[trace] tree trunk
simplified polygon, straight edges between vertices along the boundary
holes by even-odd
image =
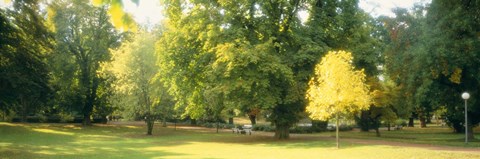
[[[108,120],[106,115],[102,115],[101,118],[102,121],[100,122],[103,124],[107,124]]]
[[[426,119],[423,115],[419,117],[420,123],[420,127],[422,128],[426,128],[427,127],[426,124]]]
[[[22,107],[22,112],[21,113],[22,115],[21,122],[27,122],[27,117],[28,115],[26,106],[22,104],[21,109]]]
[[[431,124],[432,122],[432,117],[429,112],[425,113],[427,114],[426,118],[426,122],[427,124]]]
[[[93,111],[93,101],[88,100],[84,106],[83,112],[84,114],[84,119],[83,124],[84,126],[88,126],[92,125],[91,118],[90,120],[92,109]]]
[[[216,133],[219,133],[219,122],[217,118],[216,125]]]
[[[85,98],[83,102],[83,107],[82,111],[84,118],[82,124],[85,126],[92,125],[90,117],[93,109],[93,98],[92,96],[93,92],[91,80],[90,78],[91,76],[89,73],[88,61],[85,59],[80,60],[82,61],[78,61],[81,69],[80,71],[81,75],[80,81],[81,83],[81,87],[83,87],[83,89],[81,93],[85,96]]]
[[[196,119],[191,119],[190,124],[193,126],[197,125]]]
[[[468,129],[467,135],[468,139],[469,142],[475,139],[474,136],[474,129],[473,131],[474,127],[469,124]]]
[[[375,129],[376,133],[376,137],[380,137],[381,135],[378,127],[376,128]]]
[[[3,121],[6,122],[7,122],[6,119],[7,111],[6,107],[6,106],[2,108],[4,108],[3,113]],[[0,107],[2,103],[0,101]]]
[[[411,117],[409,118],[408,127],[414,127],[414,121],[413,117]]]
[[[151,116],[147,116],[147,120],[146,118],[147,122],[147,135],[152,135],[153,128],[154,124],[154,121],[152,117]]]
[[[289,137],[289,126],[280,125],[276,125],[276,128],[274,137],[278,139],[288,139]]]
[[[391,131],[391,125],[389,121],[387,124],[387,131]]]
[[[175,117],[174,122],[174,129],[176,132],[177,119]]]
[[[91,88],[86,88],[88,89],[85,103],[83,111],[84,115],[84,120],[83,125],[92,125],[90,118],[91,115],[93,110],[94,103],[96,99],[96,94],[99,82],[98,79],[99,78],[93,77],[93,81],[92,86]]]
[[[162,121],[162,127],[167,127],[166,118],[164,114]]]
[[[339,124],[339,120],[338,113],[336,113],[336,146],[338,150],[340,148],[339,141],[339,126],[340,128]]]
[[[248,115],[252,125],[255,125],[256,123],[256,115]]]
[[[230,124],[234,124],[234,120],[233,117],[229,117],[228,122]]]
[[[93,125],[92,124],[90,117],[90,113],[84,113],[84,117],[82,125],[83,124],[85,126]]]
[[[364,110],[366,111],[361,111],[360,117],[358,125],[359,125],[361,131],[364,132],[368,132],[370,129],[370,123],[369,114],[370,114],[368,110]]]
[[[20,96],[20,100],[21,116],[21,122],[27,122],[28,110],[28,106],[27,102],[28,103],[26,99],[25,100],[23,96],[24,95]]]

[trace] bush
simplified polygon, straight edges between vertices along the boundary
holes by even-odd
[[[214,123],[206,122],[205,123],[201,123],[200,126],[208,128],[213,128],[215,126]]]
[[[83,116],[74,116],[74,118],[72,122],[73,123],[82,123],[83,121]]]
[[[314,131],[313,132],[313,127],[305,127],[299,126],[295,126],[293,127],[292,127],[289,129],[290,133],[296,133],[300,134],[309,133],[313,133]]]
[[[340,131],[349,131],[353,130],[354,127],[351,125],[340,125],[339,130]]]
[[[39,113],[35,115],[38,119],[38,121],[42,123],[46,123],[48,119],[48,117],[42,114]]]
[[[218,124],[219,128],[226,129],[231,129],[235,127],[235,125],[234,124],[222,123],[218,123]],[[205,123],[201,123],[200,126],[208,128],[216,128],[217,124],[217,123],[207,122],[203,122]]]
[[[102,116],[94,116],[92,122],[93,123],[97,123],[106,124],[107,122],[107,118]]]
[[[59,119],[60,117],[60,122],[67,123],[73,122],[74,120],[74,115],[71,113],[64,112],[60,112],[58,115]]]
[[[327,130],[328,122],[328,121],[313,120],[312,123],[312,129],[316,131],[315,132],[325,131]]]
[[[395,125],[405,127],[407,126],[407,121],[402,119],[398,119],[395,121]]]
[[[328,129],[326,128],[328,124],[323,122],[321,126],[317,126],[313,125],[311,127],[297,126],[293,127],[289,129],[291,133],[300,133],[298,134],[307,133],[315,133],[327,131]],[[353,130],[354,126],[352,125],[340,125],[339,130],[340,131],[349,131]],[[333,125],[333,129],[330,131],[335,131],[335,127]]]
[[[235,128],[235,125],[233,124],[229,124],[225,123],[227,124],[222,124],[222,127],[225,129],[230,129]]]
[[[255,124],[254,126],[253,124],[252,130],[255,131],[262,131],[271,132],[275,131],[275,126],[267,125],[259,124]]]
[[[6,111],[8,112],[0,112],[0,116],[1,116],[0,120],[7,122],[12,122],[14,118],[16,115],[17,114],[13,111],[9,110]]]

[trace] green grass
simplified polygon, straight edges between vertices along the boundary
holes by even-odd
[[[353,131],[349,132],[341,132],[342,139],[343,138],[364,139],[373,140],[392,141],[406,143],[423,144],[427,145],[442,146],[468,147],[475,148],[480,148],[480,133],[475,133],[476,139],[465,144],[465,135],[461,133],[453,133],[450,128],[432,125],[429,125],[428,128],[404,128],[400,131],[396,130],[389,131],[383,130],[380,131],[382,137],[377,137],[374,131],[366,132]],[[326,137],[335,135],[334,132],[330,132],[326,133],[317,134]],[[480,130],[478,129],[474,132],[479,132]]]
[[[330,132],[326,133],[303,135],[292,135],[291,140],[281,141],[273,139],[270,133],[257,132],[251,136],[233,134],[229,131],[224,131],[217,134],[213,129],[179,129],[155,127],[153,136],[144,135],[145,128],[141,126],[115,125],[98,125],[90,127],[68,124],[13,124],[0,122],[0,158],[139,158],[263,158],[360,158],[480,158],[480,152],[474,152],[479,148],[467,148],[474,151],[460,151],[440,150],[429,147],[391,146],[379,143],[361,143],[355,142],[350,138],[360,138],[369,141],[397,140],[394,135],[403,137],[402,141],[418,143],[413,138],[429,138],[423,141],[427,143],[433,142],[437,144],[437,140],[431,138],[440,138],[444,139],[451,138],[457,140],[455,134],[443,134],[439,132],[434,132],[441,135],[434,137],[429,137],[428,133],[415,134],[416,130],[405,130],[388,133],[384,133],[385,138],[376,138],[370,133],[344,132],[340,133],[346,138],[341,142],[342,149],[335,149],[335,143]],[[468,146],[479,145],[478,140]],[[439,142],[441,146],[446,142]]]

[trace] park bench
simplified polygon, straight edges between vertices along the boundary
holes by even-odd
[[[232,129],[233,134],[234,133],[241,134],[246,134],[244,135],[248,134],[251,135],[252,133],[252,125],[244,125],[240,127],[236,127]]]

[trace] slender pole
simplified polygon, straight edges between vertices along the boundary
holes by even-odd
[[[467,108],[467,99],[465,99],[465,144],[469,143],[468,142],[468,123]]]
[[[338,111],[336,114],[336,144],[338,150],[339,148],[339,122]]]

